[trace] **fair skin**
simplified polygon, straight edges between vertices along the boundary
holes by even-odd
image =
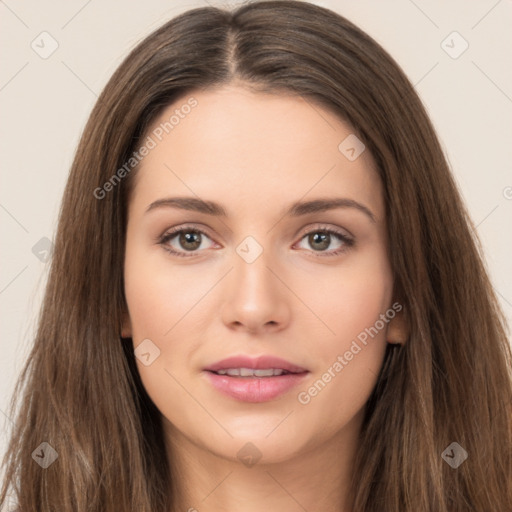
[[[300,97],[254,93],[239,84],[195,92],[165,109],[147,133],[170,117],[192,95],[199,103],[142,161],[129,207],[125,264],[125,289],[128,311],[121,335],[132,338],[135,347],[148,338],[161,352],[148,367],[137,358],[138,370],[146,390],[162,415],[169,460],[176,470],[173,485],[176,493],[175,510],[209,512],[314,511],[352,512],[347,492],[365,405],[377,381],[387,342],[403,342],[404,331],[398,314],[307,404],[298,401],[298,393],[309,389],[351,345],[358,335],[377,321],[393,304],[393,278],[389,262],[382,188],[369,150],[350,162],[337,147],[353,130],[330,111]],[[300,385],[271,400],[253,403],[226,396],[212,386],[203,368],[221,359],[241,354],[255,357],[265,354],[279,357],[309,370]],[[226,217],[168,206],[146,209],[157,199],[179,196],[214,201],[226,209]],[[371,214],[351,205],[298,216],[282,215],[292,203],[322,198],[347,198],[365,207]],[[236,250],[248,235],[257,241],[263,252],[249,264]],[[182,225],[197,244],[192,251],[179,234],[160,245],[157,238]],[[246,465],[236,454],[249,442],[249,453],[262,457],[253,465]],[[353,241],[353,245],[331,233],[323,244],[309,233],[325,233],[326,229],[335,229]],[[185,257],[170,254],[164,247],[183,253]],[[194,239],[194,228],[205,231]]]

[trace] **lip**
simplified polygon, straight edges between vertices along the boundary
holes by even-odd
[[[299,384],[310,372],[306,369],[274,356],[263,356],[256,358],[252,358],[245,356],[233,356],[208,366],[203,372],[212,386],[218,391],[240,401],[255,403],[273,400],[287,392]],[[291,373],[269,377],[240,377],[225,375],[219,375],[212,372],[231,368],[267,369],[272,368],[285,370]]]
[[[211,371],[209,372],[232,368],[266,369],[271,368],[282,369],[292,373],[300,373],[307,372],[308,370],[285,360],[274,356],[261,356],[256,358],[252,358],[247,356],[242,355],[240,356],[234,356],[224,359],[204,368],[205,371]]]

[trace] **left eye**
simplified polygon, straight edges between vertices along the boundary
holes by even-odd
[[[307,233],[302,237],[301,242],[305,239],[309,246],[312,247],[314,252],[319,253],[326,253],[324,254],[316,254],[320,256],[330,256],[339,254],[345,251],[353,245],[353,240],[343,233],[329,229],[316,229],[318,230],[311,231]],[[331,245],[333,238],[338,240],[338,245],[327,252],[326,249]]]
[[[203,231],[197,228],[182,228],[167,233],[163,235],[159,242],[167,251],[176,256],[189,257],[203,249],[209,248],[204,246],[203,242],[207,239],[211,241],[210,237]],[[306,233],[300,240],[300,242],[306,240],[317,256],[333,256],[348,250],[354,243],[353,239],[343,233],[330,229],[321,228]],[[333,239],[338,240],[337,246],[326,251],[332,243]]]

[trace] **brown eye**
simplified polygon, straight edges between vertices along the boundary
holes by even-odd
[[[315,232],[308,235],[308,242],[315,250],[319,250],[323,251],[329,247],[331,240],[331,236],[329,233],[319,232]]]
[[[180,229],[176,229],[163,235],[159,241],[165,250],[174,255],[187,257],[200,253],[202,249],[205,249],[209,247],[204,247],[206,240],[211,240],[206,233],[199,229],[195,228],[182,228]]]
[[[188,251],[193,251],[199,248],[201,244],[201,233],[194,231],[184,231],[179,234],[178,238],[178,242],[182,248]]]
[[[354,245],[354,239],[342,232],[333,229],[321,227],[307,233],[301,238],[301,244],[304,240],[307,246],[308,247],[301,247],[316,253],[315,256],[336,256],[346,251]],[[332,245],[335,243],[334,248]]]

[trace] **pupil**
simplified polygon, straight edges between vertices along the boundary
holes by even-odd
[[[181,234],[179,242],[184,249],[188,250],[192,250],[197,249],[200,245],[200,240],[199,233],[195,232],[187,232]]]
[[[325,233],[319,232],[317,232],[310,235],[310,242],[313,247],[320,242],[320,246],[316,245],[318,249],[324,249],[328,248],[330,239],[330,235]]]

